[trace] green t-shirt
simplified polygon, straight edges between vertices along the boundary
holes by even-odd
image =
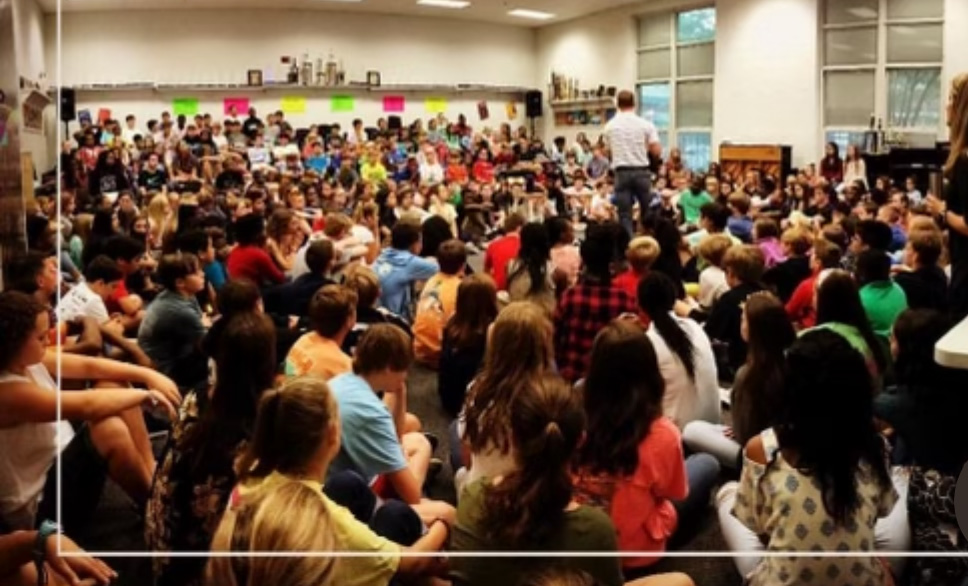
[[[714,202],[712,197],[704,191],[695,195],[689,188],[680,193],[679,204],[683,211],[684,222],[687,224],[698,224],[700,217],[700,211],[703,205]]]
[[[530,542],[517,548],[490,542],[484,537],[480,522],[484,506],[484,483],[490,481],[482,479],[467,486],[461,496],[457,511],[457,522],[453,529],[452,546],[453,551],[572,551],[576,552],[617,551],[616,530],[607,514],[593,507],[580,506],[575,510],[566,512],[563,527],[543,543]],[[576,557],[552,558],[451,558],[450,563],[451,571],[461,578],[460,582],[468,586],[515,585],[527,576],[556,565],[586,572],[605,586],[621,586],[623,582],[619,557]]]
[[[888,280],[869,283],[859,290],[860,298],[872,328],[877,335],[887,338],[890,333],[897,318],[908,306],[906,295],[901,287],[892,281]]]

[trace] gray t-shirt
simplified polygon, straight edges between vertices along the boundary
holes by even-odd
[[[184,297],[175,292],[163,291],[149,304],[138,333],[138,344],[154,362],[158,371],[173,379],[181,387],[194,387],[199,383],[207,380],[207,362],[198,345],[206,332],[201,320],[202,312],[195,297]]]

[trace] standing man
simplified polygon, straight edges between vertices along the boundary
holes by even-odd
[[[615,200],[620,222],[633,238],[635,234],[635,227],[632,215],[633,204],[637,201],[639,205],[641,222],[649,208],[651,184],[649,155],[661,157],[662,147],[657,130],[652,123],[641,118],[635,112],[635,99],[632,91],[624,90],[617,95],[617,104],[618,112],[605,127],[605,135],[610,147],[615,178]]]

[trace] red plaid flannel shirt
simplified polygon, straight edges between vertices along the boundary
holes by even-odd
[[[562,377],[567,381],[574,382],[585,376],[589,361],[594,338],[605,325],[624,313],[638,313],[637,303],[626,291],[598,284],[583,282],[566,291],[561,298],[555,316],[555,342],[557,366]]]

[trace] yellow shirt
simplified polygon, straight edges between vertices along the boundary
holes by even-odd
[[[335,503],[324,494],[322,484],[311,480],[296,479],[317,492],[324,503],[330,516],[330,523],[335,535],[335,540],[339,551],[359,551],[372,552],[373,556],[340,558],[334,583],[343,586],[372,586],[388,584],[397,571],[400,560],[400,546],[372,532],[369,527],[356,519],[349,510]],[[273,471],[268,477],[260,479],[251,479],[237,487],[241,497],[263,487],[281,484],[293,479]]]
[[[442,344],[443,328],[455,312],[457,293],[461,280],[461,276],[438,273],[425,284],[418,302],[415,319],[412,328],[414,336],[414,352],[417,360],[433,367],[438,367]]]
[[[365,182],[372,183],[376,183],[385,182],[387,179],[387,169],[380,163],[378,162],[374,164],[366,163],[361,164],[360,175]]]
[[[291,349],[285,360],[285,372],[286,376],[318,375],[327,380],[335,376],[352,371],[352,359],[332,340],[321,336],[315,332],[309,332],[298,339]]]

